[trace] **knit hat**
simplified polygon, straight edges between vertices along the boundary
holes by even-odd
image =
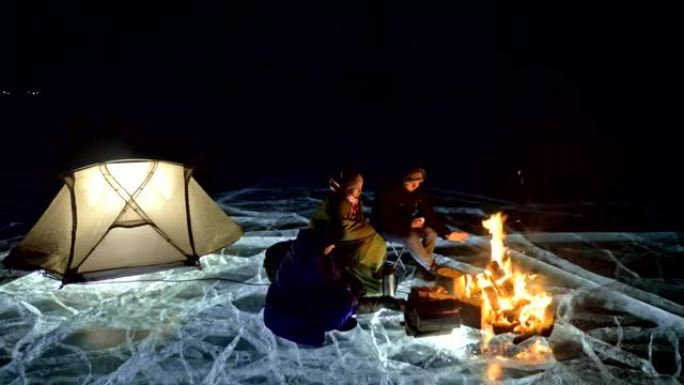
[[[355,188],[362,188],[363,182],[363,178],[360,173],[354,173],[347,175],[341,174],[342,180],[342,186],[345,190],[349,190]]]
[[[426,176],[426,173],[424,169],[420,168],[414,168],[416,169],[412,169],[404,176],[404,180],[405,182],[418,181],[424,181]]]
[[[332,191],[343,192],[347,191],[354,188],[361,188],[363,184],[363,179],[362,175],[358,172],[352,171],[351,172],[341,171],[338,177],[334,178],[330,178],[329,186]]]

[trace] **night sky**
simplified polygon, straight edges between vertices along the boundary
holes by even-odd
[[[614,201],[635,203],[681,214],[681,141],[676,137],[682,126],[681,24],[674,11],[652,3],[615,5],[490,2],[402,2],[388,1],[327,2],[195,1],[185,3],[111,2],[3,2],[0,6],[0,119],[3,141],[0,154],[5,173],[2,194],[3,220],[23,210],[43,209],[61,186],[56,174],[93,162],[124,157],[152,157],[194,165],[197,179],[211,193],[251,185],[275,176],[293,184],[325,186],[326,176],[342,164],[357,166],[366,172],[371,185],[396,165],[420,164],[427,168],[430,185],[528,202]],[[520,188],[517,170],[525,176],[525,189]]]

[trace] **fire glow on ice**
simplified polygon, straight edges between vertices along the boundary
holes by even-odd
[[[262,311],[268,282],[261,267],[265,249],[275,242],[295,237],[297,229],[303,227],[326,191],[256,188],[224,193],[219,202],[247,232],[235,245],[201,259],[203,270],[188,267],[100,283],[67,285],[59,291],[60,282],[37,273],[25,274],[0,269],[0,384],[235,384],[239,383],[468,384],[500,382],[510,384],[585,383],[682,383],[680,346],[684,332],[684,311],[681,278],[673,268],[684,253],[677,233],[509,233],[507,239],[508,254],[516,266],[544,278],[544,288],[555,304],[555,326],[549,338],[534,336],[517,345],[510,343],[515,336],[509,332],[491,337],[490,346],[508,346],[506,355],[481,354],[481,331],[463,326],[448,335],[416,338],[405,335],[402,313],[385,310],[359,317],[359,327],[349,332],[330,332],[322,349],[302,347],[274,336],[263,324]],[[476,275],[489,261],[489,236],[472,237],[466,245],[446,243],[438,244],[439,262]],[[515,212],[513,204],[442,191],[437,201],[452,202],[440,209],[448,218],[463,217],[471,223],[480,223],[485,213],[500,210]],[[22,236],[11,226],[0,229],[1,257]],[[399,295],[405,296],[411,286],[422,286],[426,283],[409,278],[399,285]],[[538,361],[532,355],[541,351],[553,353]],[[559,208],[538,208],[539,216]]]

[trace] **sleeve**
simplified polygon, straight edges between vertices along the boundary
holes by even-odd
[[[342,230],[342,241],[351,241],[363,239],[372,235],[375,231],[372,227],[363,220],[359,220],[352,215],[352,204],[345,199],[339,202],[338,211],[338,216]],[[359,209],[363,209],[360,206]]]
[[[427,196],[423,195],[420,200],[419,209],[423,214],[426,220],[426,225],[430,227],[438,233],[442,238],[446,239],[451,232],[451,231],[446,225],[440,215],[438,215],[435,211],[431,201]]]

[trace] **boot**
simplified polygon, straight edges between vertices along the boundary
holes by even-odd
[[[347,331],[351,330],[356,327],[358,323],[356,319],[357,318],[349,317],[347,320],[337,327],[336,330],[341,331]]]
[[[415,273],[415,278],[430,282],[435,281],[437,278],[436,274],[432,271],[426,269],[420,265],[417,265]]]

